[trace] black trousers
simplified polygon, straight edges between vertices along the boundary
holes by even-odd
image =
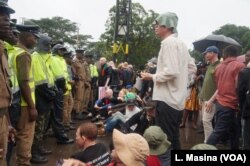
[[[182,114],[183,111],[180,111],[173,108],[168,105],[164,102],[160,101],[157,101],[156,108],[156,118],[155,116],[156,125],[158,125],[166,134],[168,138],[168,139],[172,144],[171,143],[171,148],[175,150],[181,149],[180,141],[179,136],[180,138],[179,130],[179,126],[181,122]]]
[[[250,118],[246,118],[247,119],[244,119],[243,134],[243,149],[246,150],[250,150]]]
[[[213,132],[212,132],[207,141],[207,144],[216,145],[225,135],[229,133],[230,145],[232,150],[237,150],[239,147],[239,142],[240,132],[239,123],[237,119],[237,114],[236,110],[234,110],[228,107],[225,107],[221,105],[218,103],[216,103],[216,112],[214,118],[215,116],[215,124]]]

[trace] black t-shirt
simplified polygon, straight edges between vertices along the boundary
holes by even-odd
[[[97,143],[97,144],[91,146],[87,148],[83,151],[77,153],[71,156],[71,158],[77,159],[87,164],[90,164],[92,166],[103,166],[109,164],[111,160],[109,152],[105,145],[101,143]]]

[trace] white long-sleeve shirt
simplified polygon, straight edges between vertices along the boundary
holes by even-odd
[[[153,75],[154,86],[153,93],[153,100],[163,101],[171,107],[177,110],[184,110],[185,101],[187,94],[188,79],[188,75],[189,71],[196,72],[196,66],[193,59],[190,55],[186,46],[182,41],[177,38],[177,34],[172,34],[166,38],[161,42],[161,46],[158,57],[157,68],[156,74]]]

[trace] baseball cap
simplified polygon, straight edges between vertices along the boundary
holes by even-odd
[[[153,155],[161,155],[165,153],[167,151],[171,144],[167,139],[168,139],[167,136],[159,126],[151,126],[147,129],[146,129],[143,136],[147,141],[149,145],[150,150],[150,154]]]
[[[206,49],[202,54],[204,55],[209,52],[212,52],[218,54],[219,53],[219,49],[215,46],[210,46],[206,48]]]

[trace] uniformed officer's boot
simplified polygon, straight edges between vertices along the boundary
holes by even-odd
[[[52,150],[47,149],[43,146],[39,146],[39,149],[38,150],[41,155],[48,155],[52,154]]]
[[[32,152],[32,157],[30,161],[32,163],[36,163],[41,164],[39,163],[44,163],[48,162],[48,159],[44,156],[41,155],[39,151],[39,146],[37,145],[32,145],[32,149],[31,154]]]
[[[36,164],[47,163],[48,161],[48,159],[44,156],[42,156],[38,154],[32,154],[32,157],[30,161],[32,163],[38,163]]]

